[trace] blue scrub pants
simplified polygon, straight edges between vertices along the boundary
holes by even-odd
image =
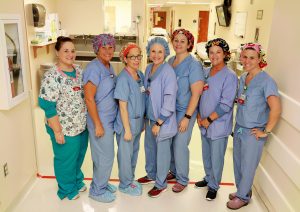
[[[208,187],[216,191],[219,189],[219,185],[221,181],[222,177],[222,173],[224,164],[224,157],[227,146],[228,137],[213,140],[209,138],[204,135],[201,135],[202,145],[202,156],[204,167],[205,173],[206,175],[204,179],[208,182]]]
[[[91,152],[93,163],[93,177],[90,188],[89,193],[93,196],[98,196],[105,193],[108,182],[110,178],[111,173],[114,159],[114,130],[110,128],[104,128],[105,132],[104,136],[100,137],[95,136],[94,128],[89,128],[90,136],[90,144]]]
[[[160,189],[165,188],[167,187],[167,183],[166,178],[170,167],[171,155],[171,146],[172,138],[167,139],[160,141],[157,142],[155,137],[152,132],[152,128],[155,123],[156,122],[147,120],[146,122],[145,137],[144,145],[146,158],[146,166],[145,166],[148,178],[155,180],[156,180],[155,185],[156,187]]]
[[[75,136],[64,136],[65,144],[58,144],[56,141],[55,136],[53,131],[50,127],[46,125],[47,131],[51,138],[54,155],[54,170],[59,189],[58,190],[57,194],[60,199],[64,199],[66,196],[69,199],[71,199],[78,194],[78,190],[82,188],[85,184],[83,182],[84,176],[81,170],[88,144],[88,131],[86,130],[79,134]]]
[[[137,160],[139,148],[139,145],[141,133],[132,136],[132,140],[130,141],[125,141],[124,138],[124,131],[122,131],[122,133],[116,135],[118,147],[118,151],[117,155],[119,172],[119,176],[120,182],[119,187],[123,189],[127,188],[134,181],[135,175],[135,171]]]
[[[187,185],[189,180],[189,150],[188,146],[190,142],[192,134],[192,131],[195,123],[196,117],[196,113],[194,113],[192,117],[189,121],[188,129],[183,133],[178,132],[175,137],[174,136],[172,140],[171,151],[171,160],[170,171],[177,176],[176,177],[177,182],[183,185]],[[183,117],[185,115],[179,114],[178,113],[178,117]],[[182,119],[178,118],[178,121]]]
[[[247,202],[251,199],[247,194],[250,192],[255,174],[255,172],[261,158],[262,153],[266,138],[262,138],[258,140],[256,140],[255,136],[251,135],[251,129],[243,128],[237,125],[235,127],[234,135],[233,158],[234,166],[234,170],[235,180],[237,188],[237,196],[244,201]]]

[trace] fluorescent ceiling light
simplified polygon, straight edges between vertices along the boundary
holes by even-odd
[[[188,4],[195,5],[209,5],[211,3],[207,3],[195,2],[188,2]]]
[[[169,1],[165,3],[169,4],[186,4],[186,2],[177,2],[176,2]]]
[[[163,4],[161,3],[149,3],[148,6],[151,7],[155,7],[158,6],[156,7],[163,6]]]

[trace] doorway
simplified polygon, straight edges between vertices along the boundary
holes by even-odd
[[[197,43],[201,42],[205,42],[207,41],[208,33],[209,16],[209,11],[199,11],[198,24],[198,36]]]

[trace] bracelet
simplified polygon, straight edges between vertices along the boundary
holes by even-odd
[[[188,119],[191,119],[191,116],[187,114],[185,114],[184,117]]]
[[[268,135],[272,134],[271,133],[271,131],[266,131],[268,130],[264,129],[263,132]]]
[[[163,123],[159,124],[158,120],[157,122],[156,120],[155,125],[160,127],[160,125],[161,127]]]
[[[209,123],[211,124],[213,121],[209,116],[206,118]]]

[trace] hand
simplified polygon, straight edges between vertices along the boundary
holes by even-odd
[[[64,135],[62,132],[63,131],[57,131],[59,132],[54,132],[55,138],[57,143],[60,144],[65,144]]]
[[[104,136],[105,132],[105,131],[102,125],[98,125],[100,126],[96,126],[95,129],[95,135],[96,137],[100,137]]]
[[[158,136],[160,130],[160,126],[158,126],[154,124],[152,128],[152,132],[154,136]]]
[[[202,121],[201,119],[201,126],[207,129],[208,128],[210,124],[208,120],[207,119],[203,119]]]
[[[202,126],[201,121],[202,121],[201,118],[197,117],[197,123],[200,128]]]
[[[130,130],[129,131],[125,131],[124,138],[125,141],[131,141],[132,139],[132,134]]]
[[[257,129],[258,128],[254,128],[251,130],[251,134],[255,136],[257,141],[258,140],[260,139],[258,138],[264,138],[268,136],[268,134],[267,134],[261,130]]]
[[[189,121],[189,119],[188,119],[184,117],[183,117],[181,121],[179,123],[179,127],[178,128],[180,133],[182,133],[186,131],[188,127]]]

